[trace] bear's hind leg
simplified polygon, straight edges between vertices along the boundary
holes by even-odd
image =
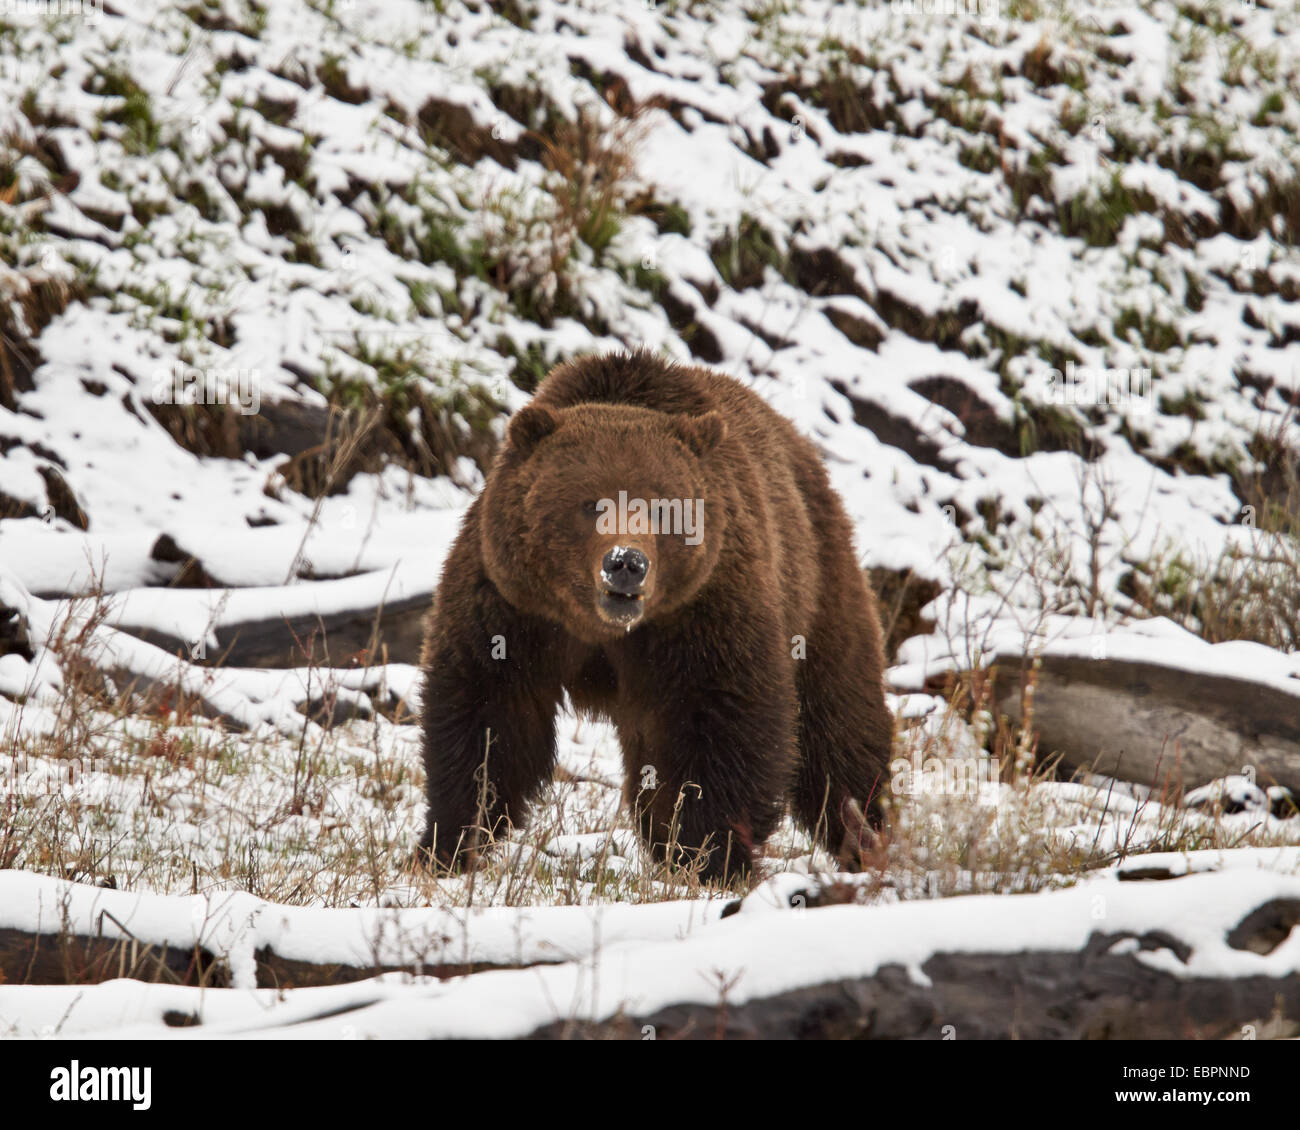
[[[884,663],[874,604],[863,583],[860,601],[853,598],[850,606],[859,609],[857,616],[838,609],[835,617],[828,616],[808,638],[806,657],[797,665],[796,680],[800,700],[799,731],[800,764],[793,797],[794,816],[826,849],[852,863],[862,842],[861,814],[873,826],[880,822],[879,796],[888,785],[893,728],[879,675]]]

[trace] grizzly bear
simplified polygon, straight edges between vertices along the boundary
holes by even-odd
[[[556,764],[555,718],[566,690],[576,709],[611,720],[619,736],[626,773],[625,800],[646,843],[660,856],[713,880],[744,874],[790,802],[795,819],[834,852],[858,834],[887,776],[893,722],[884,699],[882,642],[875,601],[855,556],[851,525],[812,444],[753,391],[723,374],[669,362],[643,350],[579,359],[556,367],[509,423],[505,442],[457,536],[435,596],[424,654],[423,743],[429,807],[421,849],[453,867],[486,836],[518,823]]]

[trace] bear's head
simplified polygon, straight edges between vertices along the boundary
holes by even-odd
[[[532,404],[517,412],[509,425],[506,444],[484,487],[482,527],[483,555],[490,580],[520,610],[558,622],[577,638],[593,643],[608,640],[689,604],[711,574],[719,554],[726,517],[726,478],[719,475],[717,452],[726,435],[726,423],[716,411],[689,417],[625,405],[587,403],[561,409]]]

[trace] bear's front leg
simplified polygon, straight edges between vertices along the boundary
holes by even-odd
[[[649,670],[670,675],[657,683],[654,708],[618,720],[627,776],[625,794],[643,839],[657,856],[677,866],[699,867],[700,878],[724,882],[744,876],[753,864],[756,851],[776,828],[797,767],[797,701],[788,657],[778,645],[741,654],[694,652],[709,657],[684,669],[679,664],[647,664]]]
[[[421,849],[446,867],[456,867],[483,842],[520,823],[531,800],[551,776],[555,761],[555,716],[562,691],[554,659],[556,633],[540,620],[522,615],[506,603],[470,561],[447,571],[437,597],[424,661],[423,750],[427,776],[428,811]]]

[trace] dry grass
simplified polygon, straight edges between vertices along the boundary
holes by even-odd
[[[585,247],[588,260],[599,263],[619,233],[627,201],[637,192],[634,177],[636,149],[645,130],[640,112],[607,121],[601,110],[583,107],[574,119],[557,118],[544,133],[529,131],[528,136],[538,147],[546,173],[540,191],[514,185],[490,190],[479,203],[483,225],[481,266],[490,282],[508,296],[522,315],[547,325],[554,316],[577,313],[575,292],[570,276]]]
[[[1147,614],[1167,616],[1212,643],[1248,639],[1287,653],[1300,649],[1300,453],[1287,444],[1284,420],[1272,434],[1256,436],[1255,448],[1262,457],[1263,472],[1249,477],[1239,490],[1246,502],[1242,509],[1242,535],[1215,557],[1195,554],[1171,546],[1154,560],[1138,564],[1128,580],[1130,595]]]
[[[279,903],[320,905],[533,905],[653,901],[707,893],[695,874],[671,870],[640,852],[629,817],[621,809],[621,782],[593,764],[609,754],[603,731],[571,718],[562,721],[567,757],[526,827],[481,847],[476,865],[461,875],[431,874],[413,856],[425,805],[416,726],[410,718],[394,722],[381,714],[326,727],[305,719],[297,735],[235,732],[200,713],[201,704],[179,686],[119,686],[104,671],[97,632],[108,612],[101,596],[74,603],[50,636],[63,676],[63,691],[54,702],[24,702],[4,740],[5,801],[0,811],[0,865],[99,884],[180,893],[236,888]],[[328,701],[337,676],[328,668],[310,668],[307,683],[311,700]]]
[[[1134,597],[1149,614],[1167,616],[1212,643],[1239,640],[1254,641],[1287,653],[1300,649],[1300,543],[1290,536],[1252,530],[1246,546],[1231,546],[1214,558],[1195,557],[1170,549],[1134,580]]]
[[[827,877],[822,886],[838,892],[830,901],[869,901],[946,897],[975,893],[1025,893],[1068,885],[1132,857],[1157,852],[1183,852],[1300,844],[1300,820],[1273,818],[1264,813],[1227,811],[1223,804],[1189,807],[1171,776],[1158,791],[1104,779],[1058,779],[1056,759],[1039,751],[1033,729],[1033,679],[1023,692],[1024,727],[1011,727],[993,716],[993,679],[987,671],[978,670],[955,677],[943,710],[926,722],[904,726],[896,744],[894,770],[923,766],[922,785],[946,779],[946,786],[891,791],[884,828],[864,848],[859,862],[864,878],[854,884]],[[996,783],[977,792],[970,787],[976,764],[989,767],[986,779]],[[908,774],[895,772],[895,784]]]
[[[231,733],[178,699],[164,711],[106,683],[85,653],[88,632],[77,625],[57,642],[68,688],[60,700],[43,708],[45,722],[8,738],[4,771],[7,798],[0,816],[0,858],[5,866],[124,888],[187,893],[236,888],[275,902],[302,905],[564,905],[743,895],[767,874],[780,870],[835,871],[838,865],[787,824],[771,839],[762,868],[747,884],[726,892],[642,853],[622,801],[618,756],[608,729],[567,716],[561,718],[562,765],[525,827],[480,847],[476,865],[462,875],[431,874],[413,861],[424,805],[417,728],[377,716],[328,728],[306,723],[297,737]],[[1300,825],[1183,808],[1177,796],[1133,798],[1128,792],[1058,783],[1034,746],[1031,727],[1012,731],[991,718],[992,685],[978,674],[959,681],[944,707],[925,724],[902,727],[895,755],[909,764],[954,763],[986,751],[998,769],[993,802],[964,788],[891,797],[886,822],[858,860],[869,880],[856,888],[874,897],[939,897],[975,891],[1029,891],[1072,881],[1080,875],[1138,852],[1296,842]],[[330,672],[321,669],[312,680],[327,686]]]

